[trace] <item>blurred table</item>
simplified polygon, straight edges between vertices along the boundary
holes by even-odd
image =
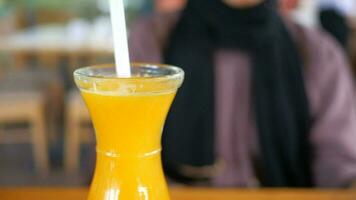
[[[356,200],[356,191],[348,190],[291,190],[287,189],[265,190],[248,190],[226,189],[200,189],[176,188],[171,190],[171,194],[172,200],[250,200]],[[61,200],[85,200],[87,193],[87,189],[82,189],[46,188],[0,188],[0,200],[36,200],[40,199]]]
[[[86,52],[113,53],[113,47],[112,42],[110,38],[95,38],[89,31],[89,30],[83,33],[72,33],[68,31],[66,26],[53,24],[54,25],[48,25],[35,27],[27,30],[17,32],[13,34],[4,37],[0,37],[0,51],[27,51],[40,52],[45,51],[49,52],[53,51],[68,52],[68,53],[81,51]]]
[[[54,24],[52,25],[40,26],[36,27],[9,35],[0,37],[0,52],[4,52],[13,56],[14,57],[15,67],[21,67],[26,66],[25,62],[28,56],[34,56],[43,61],[48,66],[52,66],[56,64],[59,58],[65,56],[73,60],[85,55],[88,58],[93,58],[99,56],[111,56],[113,53],[112,37],[97,37],[90,29],[82,31],[69,31],[67,26]],[[69,63],[75,65],[74,61]]]

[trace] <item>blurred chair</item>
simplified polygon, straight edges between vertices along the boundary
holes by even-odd
[[[12,144],[25,143],[29,143],[32,145],[34,161],[37,172],[43,176],[47,176],[50,170],[48,145],[47,142],[47,136],[46,115],[45,113],[47,98],[45,91],[39,87],[36,86],[36,79],[39,78],[35,76],[30,72],[22,72],[7,73],[0,81],[0,124],[27,122],[29,125],[29,132],[25,131],[20,134],[12,134],[6,131],[6,128],[0,135],[0,143]],[[41,85],[44,83],[37,82],[37,84]],[[43,74],[38,75],[42,76]]]
[[[65,145],[65,150],[64,148],[65,154],[64,161],[66,173],[71,174],[78,172],[80,164],[80,147],[84,140],[85,141],[89,142],[93,136],[87,133],[91,131],[85,131],[83,124],[90,124],[90,117],[87,109],[79,93],[76,89],[72,89],[69,93],[66,100],[66,107],[65,116],[66,120]]]
[[[49,172],[49,163],[46,130],[44,111],[44,98],[42,93],[35,91],[27,91],[25,92],[16,92],[0,93],[0,123],[5,123],[28,122],[30,126],[30,138],[26,137],[25,134],[10,136],[4,133],[0,135],[0,143],[9,143],[13,144],[20,143],[32,143],[33,153],[36,168],[39,174],[43,176],[47,175]]]

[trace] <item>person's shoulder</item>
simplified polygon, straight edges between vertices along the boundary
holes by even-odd
[[[296,39],[297,43],[310,54],[312,54],[310,56],[314,58],[318,58],[320,55],[322,58],[326,54],[332,53],[343,54],[343,50],[340,44],[329,34],[325,31],[317,27],[313,27],[313,28],[303,26],[293,22],[288,22],[288,26],[292,32],[292,33]]]
[[[137,18],[133,23],[130,30],[134,31],[138,29],[142,31],[143,30],[145,30],[151,32],[155,32],[159,34],[160,32],[165,31],[171,28],[176,22],[178,18],[178,14],[176,13],[152,13],[148,14],[144,14]]]
[[[140,15],[130,26],[130,32],[133,32],[139,30],[141,31],[145,29],[150,30],[150,28],[153,24],[157,23],[155,19],[156,19],[156,14],[143,14],[145,15]]]
[[[179,13],[156,13],[152,14],[147,14],[140,17],[133,24],[130,29],[130,37],[134,39],[140,38],[142,39],[146,38],[150,38],[154,40],[160,47],[164,46],[169,35],[172,30],[179,19]]]
[[[350,66],[347,60],[346,56],[346,52],[336,40],[330,35],[326,32],[317,28],[312,28],[304,27],[298,24],[294,24],[294,30],[294,34],[297,39],[296,41],[304,53],[306,57],[305,62],[305,69],[304,73],[309,87],[319,88],[320,91],[324,91],[322,88],[329,88],[325,90],[330,92],[331,87],[336,84],[345,84],[345,82],[349,83],[351,79],[351,73]]]
[[[176,15],[170,14],[147,14],[140,17],[130,26],[129,33],[129,42],[130,56],[132,60],[142,61],[161,62],[162,58],[162,51],[163,51],[171,31],[174,26],[176,21],[178,21]]]

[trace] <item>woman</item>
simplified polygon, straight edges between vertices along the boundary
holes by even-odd
[[[177,15],[158,15],[141,20],[133,27],[130,42],[132,61],[162,62],[183,67],[186,72],[185,83],[178,94],[166,124],[164,140],[164,162],[167,173],[177,180],[188,182],[200,180],[208,180],[210,184],[217,186],[242,186],[251,187],[260,185],[264,186],[303,187],[318,186],[333,187],[350,186],[356,178],[356,129],[355,122],[356,118],[353,97],[354,91],[348,65],[339,47],[326,35],[317,31],[306,30],[286,20],[282,20],[277,13],[273,1],[251,0],[189,0],[183,12]]]

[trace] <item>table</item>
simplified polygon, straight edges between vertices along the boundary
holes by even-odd
[[[175,188],[171,190],[172,200],[356,200],[356,190],[300,190],[278,189],[256,190],[252,189],[248,190],[232,189],[220,189],[192,188]],[[3,200],[85,200],[87,189],[81,188],[37,188],[0,188],[0,199]]]
[[[35,57],[42,66],[57,66],[60,61],[63,57],[68,57],[70,66],[77,66],[82,59],[88,60],[89,64],[94,63],[96,57],[112,57],[114,52],[112,38],[110,37],[97,36],[89,30],[85,31],[78,31],[76,27],[74,31],[68,31],[68,26],[54,24],[48,25],[39,26],[23,31],[0,37],[0,53],[5,53],[13,58],[13,66],[17,68],[22,68],[27,67],[28,63],[31,58]]]
[[[43,52],[52,52],[50,51],[67,53],[78,52],[111,53],[114,51],[111,37],[96,37],[89,30],[82,33],[72,33],[68,31],[66,26],[62,25],[53,24],[51,25],[47,25],[39,26],[29,29],[22,31],[20,31],[4,37],[5,36],[0,37],[0,51],[20,51]]]

